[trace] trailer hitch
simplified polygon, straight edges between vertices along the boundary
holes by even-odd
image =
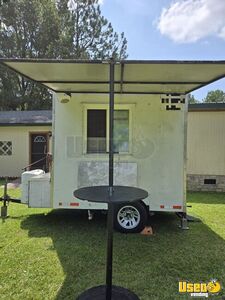
[[[7,192],[8,183],[8,179],[6,176],[5,181],[4,188],[4,192],[2,197],[0,197],[0,201],[2,201],[3,205],[1,207],[1,213],[0,217],[3,219],[7,218],[8,216],[8,207],[10,202],[19,203],[21,203],[21,200],[19,199],[15,199],[10,197]]]

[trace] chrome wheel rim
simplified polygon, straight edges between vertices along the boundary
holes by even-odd
[[[140,221],[140,214],[138,210],[133,206],[130,206],[129,205],[122,207],[118,212],[117,216],[117,220],[120,226],[125,229],[133,229],[138,226],[138,225]]]

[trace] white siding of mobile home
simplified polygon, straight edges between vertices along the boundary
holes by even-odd
[[[29,133],[34,132],[47,132],[51,131],[51,126],[0,126],[0,141],[12,141],[12,155],[0,155],[0,177],[8,176],[9,177],[20,177],[22,172],[22,168],[26,167],[30,163],[29,160],[30,156],[29,149],[30,148],[29,141]]]
[[[225,175],[225,111],[190,111],[188,114],[188,142],[187,146],[188,152],[187,173],[190,174],[215,175]]]
[[[195,191],[210,191],[225,192],[225,110],[203,110],[201,111],[189,111],[188,116],[187,161],[187,184],[188,190]]]

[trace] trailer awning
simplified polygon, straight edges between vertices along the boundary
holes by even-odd
[[[114,85],[115,93],[122,94],[186,94],[222,78],[225,77],[225,61],[144,61],[126,60],[115,63],[115,78]],[[74,93],[109,93],[109,61],[66,60],[32,59],[0,59],[1,63],[20,74],[41,84],[55,92]]]

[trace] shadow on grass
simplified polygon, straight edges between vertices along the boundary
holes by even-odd
[[[174,214],[160,214],[153,217],[151,222],[156,235],[148,237],[137,234],[126,235],[115,232],[114,239],[114,283],[128,288],[138,294],[141,300],[158,299],[184,299],[188,297],[179,295],[178,290],[178,279],[194,281],[207,281],[213,278],[218,278],[225,287],[225,241],[217,235],[202,223],[192,223],[190,231],[182,231],[177,227],[178,219]],[[100,214],[90,223],[87,219],[86,213],[77,211],[54,211],[48,214],[31,215],[22,221],[21,225],[24,230],[28,230],[29,237],[51,237],[66,277],[64,282],[56,297],[57,300],[66,299],[75,299],[83,291],[95,285],[104,284],[105,278],[106,217]]]
[[[187,202],[191,204],[192,203],[212,204],[225,204],[225,193],[206,192],[190,192],[189,194],[188,192]]]

